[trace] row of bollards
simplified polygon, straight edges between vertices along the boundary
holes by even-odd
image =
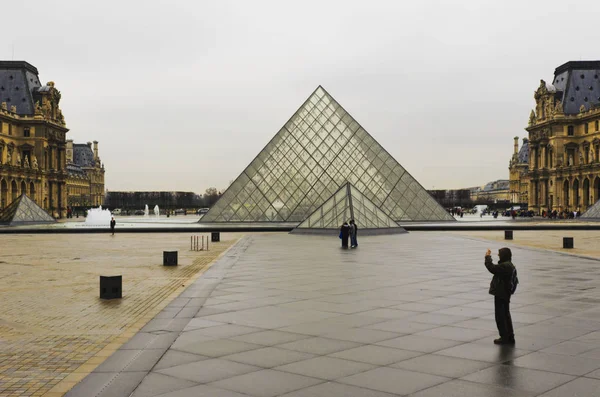
[[[563,249],[570,249],[574,248],[574,238],[572,237],[563,237]],[[505,240],[513,240],[513,230],[505,230],[504,232],[504,236]]]
[[[116,276],[100,276],[100,299],[122,299],[122,275]],[[209,245],[208,236],[191,236],[191,251],[197,251],[208,250]],[[163,266],[178,266],[178,251],[163,251]],[[220,232],[211,232],[211,242],[220,242]]]
[[[206,237],[206,247],[205,244],[205,236],[191,236],[190,241],[190,250],[193,251],[204,251],[204,250],[208,251],[209,247],[209,244],[208,237]]]

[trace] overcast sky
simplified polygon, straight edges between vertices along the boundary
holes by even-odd
[[[207,187],[227,188],[316,87],[320,84],[427,189],[454,188],[481,185],[496,179],[508,179],[508,162],[513,151],[513,136],[523,137],[540,78],[551,82],[554,68],[570,60],[600,59],[598,48],[600,1],[420,1],[220,1],[129,1],[28,0],[4,3],[0,59],[23,59],[39,68],[41,82],[54,81],[62,94],[61,107],[70,131],[67,135],[76,142],[99,141],[99,154],[106,167],[107,190],[179,190],[203,193]]]

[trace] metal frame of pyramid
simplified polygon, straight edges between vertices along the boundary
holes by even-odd
[[[199,222],[203,223],[224,222],[244,223],[269,222],[298,224],[325,202],[342,184],[349,182],[387,215],[396,221],[456,221],[364,128],[334,99],[320,85],[271,140],[242,172]]]
[[[600,200],[597,201],[597,202],[590,207],[582,214],[580,218],[583,219],[596,220],[600,220]]]
[[[293,230],[290,232],[296,234],[337,234],[341,225],[353,219],[356,223],[361,235],[374,235],[407,233],[405,229],[401,227],[391,218],[348,182],[340,187],[336,193],[335,193]]]
[[[55,223],[56,221],[50,214],[32,200],[24,193],[22,195],[15,199],[12,203],[2,210],[0,212],[0,224],[12,226],[25,225]]]

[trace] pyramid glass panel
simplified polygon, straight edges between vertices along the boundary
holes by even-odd
[[[588,219],[600,219],[600,200],[599,200],[585,212],[581,215],[581,218]]]
[[[349,183],[345,183],[337,191],[318,208],[305,219],[293,232],[308,232],[309,230],[316,232],[320,229],[338,230],[343,223],[354,219],[361,233],[371,234],[384,231],[388,232],[401,233],[406,232],[396,222],[357,189]]]
[[[55,223],[56,221],[51,215],[38,205],[26,195],[24,193],[16,199],[8,206],[0,212],[0,224],[13,225],[32,224]]]
[[[397,221],[421,221],[454,220],[399,163],[322,88],[318,87],[313,93],[225,192],[200,222],[300,222],[322,205],[326,197],[330,197],[337,188],[350,182],[361,197],[371,202],[377,210]],[[368,206],[359,203],[361,210],[379,219],[379,213]]]

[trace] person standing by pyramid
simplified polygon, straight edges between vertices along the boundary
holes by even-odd
[[[357,239],[357,232],[358,228],[353,218],[349,223],[350,231],[350,240],[351,248],[355,248],[358,246]]]

